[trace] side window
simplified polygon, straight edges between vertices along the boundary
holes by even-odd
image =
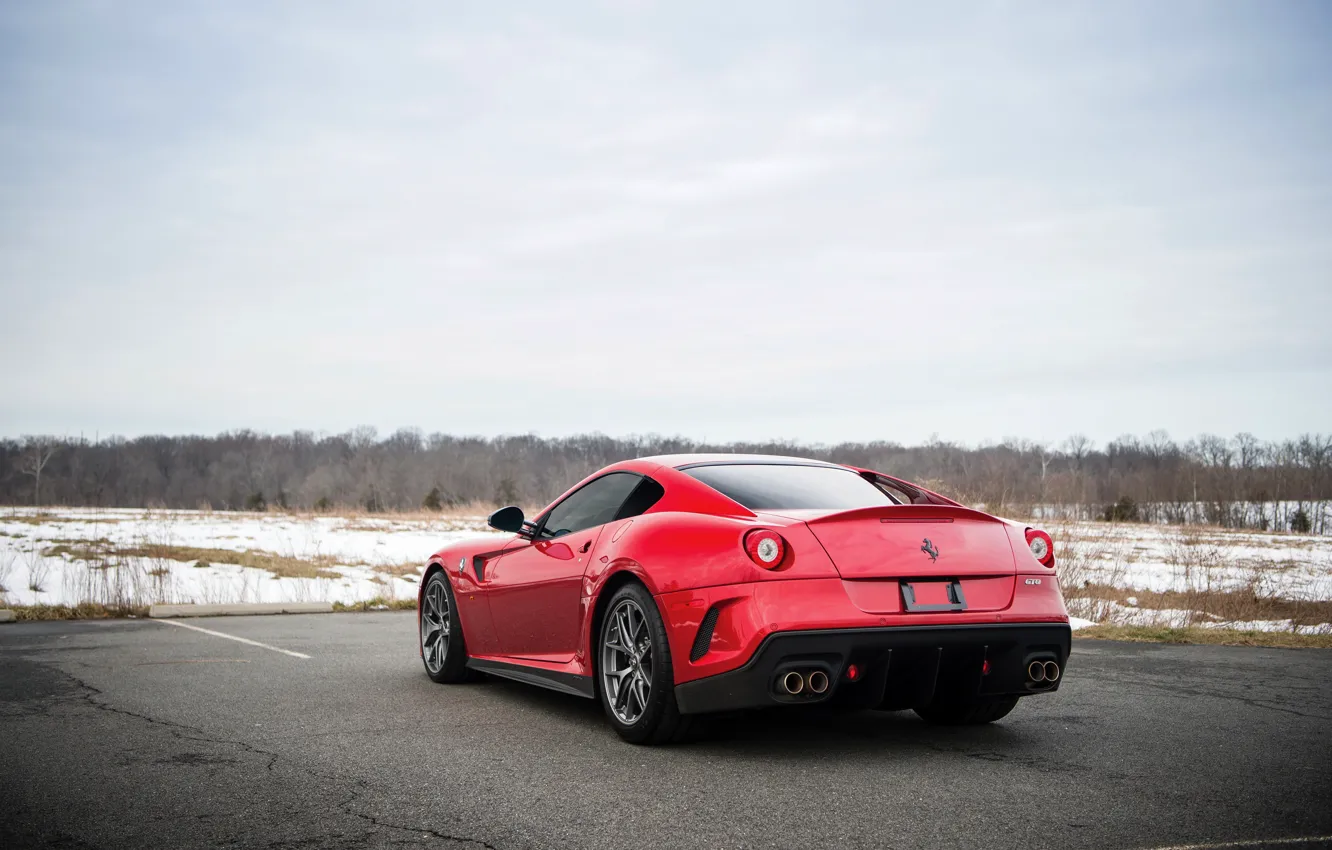
[[[616,517],[618,510],[642,479],[638,475],[630,473],[610,473],[593,481],[571,494],[548,513],[542,525],[540,535],[544,538],[552,538],[579,531],[609,522]]]
[[[643,477],[616,514],[614,519],[624,519],[641,515],[654,505],[664,494],[664,488],[656,481],[647,477]]]

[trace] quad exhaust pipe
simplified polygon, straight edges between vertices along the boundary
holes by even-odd
[[[800,694],[804,690],[805,684],[804,678],[798,671],[790,671],[781,678],[780,683],[782,688],[787,694],[794,695]]]
[[[1028,667],[1028,679],[1033,683],[1045,683],[1054,684],[1060,678],[1061,672],[1058,662],[1037,660],[1031,662]]]
[[[829,686],[829,681],[827,675],[823,672],[819,670],[815,670],[809,673],[807,681],[808,687],[811,693],[818,694],[822,694],[826,692]]]

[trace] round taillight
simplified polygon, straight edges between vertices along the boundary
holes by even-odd
[[[1046,532],[1028,528],[1025,534],[1031,552],[1034,558],[1044,566],[1053,567],[1054,558],[1053,549],[1053,541]]]
[[[766,569],[774,569],[780,565],[785,557],[786,549],[785,540],[775,532],[765,529],[756,529],[748,533],[744,539],[744,549],[752,561],[759,566]]]
[[[1033,556],[1039,561],[1043,561],[1047,556],[1049,551],[1049,547],[1046,541],[1042,537],[1036,536],[1030,541],[1030,545]]]

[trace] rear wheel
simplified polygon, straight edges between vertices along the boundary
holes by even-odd
[[[1007,715],[1017,704],[1019,697],[1013,696],[989,696],[963,700],[955,699],[934,702],[927,706],[917,707],[914,710],[920,717],[930,723],[938,725],[978,725],[993,722]]]
[[[634,583],[621,587],[608,603],[598,642],[599,695],[608,720],[623,740],[639,744],[658,744],[683,737],[690,720],[680,714],[675,698],[673,668],[665,629],[653,598],[641,585]]]
[[[450,583],[442,571],[437,571],[428,581],[422,598],[419,627],[421,652],[427,673],[432,680],[438,683],[454,683],[473,680],[474,674],[466,666],[467,656],[465,644]]]

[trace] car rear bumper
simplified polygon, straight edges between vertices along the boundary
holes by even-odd
[[[1031,682],[1028,673],[1031,661],[1055,661],[1062,672],[1069,656],[1071,632],[1067,623],[959,624],[784,631],[768,634],[745,664],[732,670],[676,685],[676,698],[682,713],[697,714],[770,706],[835,702],[863,707],[904,708],[927,704],[939,697],[971,698],[980,695],[1029,695],[1057,690],[1063,674],[1052,684]],[[830,682],[824,693],[787,694],[778,681],[790,671],[804,672],[822,671]]]

